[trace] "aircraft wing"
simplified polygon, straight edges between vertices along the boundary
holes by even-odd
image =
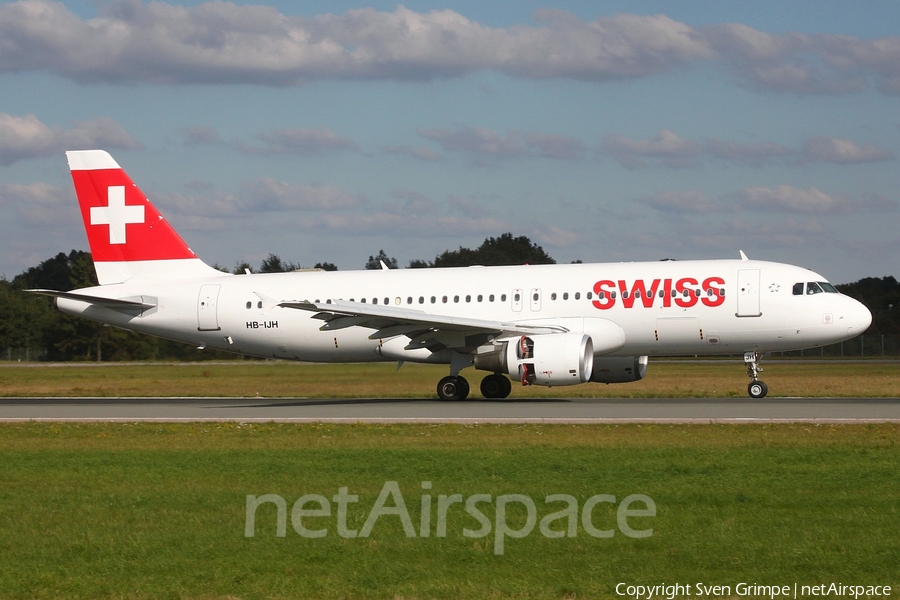
[[[406,349],[426,348],[432,350],[447,348],[463,351],[471,351],[493,338],[515,335],[529,335],[569,332],[565,327],[549,325],[533,325],[440,315],[413,309],[351,302],[338,300],[327,303],[316,303],[304,301],[283,301],[278,306],[316,313],[311,317],[325,322],[319,329],[325,331],[342,329],[350,327],[362,327],[376,330],[368,338],[373,339],[383,339],[405,334],[411,340]]]

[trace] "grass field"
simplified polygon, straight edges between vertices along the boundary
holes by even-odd
[[[616,598],[615,585],[697,584],[732,586],[723,596],[737,597],[737,583],[800,586],[832,583],[900,586],[899,425],[835,426],[636,426],[386,426],[191,424],[26,424],[0,424],[0,598]],[[566,505],[545,503],[548,494],[574,496],[579,510],[596,494],[612,495],[618,503],[631,494],[644,494],[655,503],[656,516],[630,516],[626,523],[635,530],[653,529],[648,538],[627,537],[617,525],[616,504],[601,501],[592,511],[588,525],[614,533],[608,539],[589,535],[580,517],[573,537],[546,537],[536,524],[524,538],[506,537],[502,555],[496,552],[497,497],[514,493],[534,500],[537,522]],[[343,486],[359,500],[347,506],[346,527],[360,531],[386,482],[396,481],[415,531],[408,538],[398,514],[378,517],[369,537],[340,537],[336,503],[330,516],[301,516],[303,527],[326,530],[322,538],[303,537],[292,525],[292,506],[303,494],[318,494],[330,502]],[[489,494],[491,501],[478,505],[492,528],[484,537],[465,537],[464,529],[477,530],[480,522],[458,502],[447,511],[445,537],[436,532],[438,496]],[[277,536],[277,508],[271,503],[256,509],[254,537],[246,537],[247,495],[284,497],[287,509],[286,534]],[[512,531],[527,529],[525,504],[509,503],[505,522]],[[430,523],[422,528],[423,496],[428,495]],[[568,520],[556,520],[549,529],[566,532]]]
[[[246,361],[229,363],[61,365],[20,365],[16,363],[0,363],[0,396],[249,396],[286,397],[436,397],[436,382],[448,373],[446,366],[407,364],[398,372],[394,364],[308,364]],[[651,362],[647,377],[639,382],[609,385],[595,384],[550,388],[514,386],[512,397],[746,397],[747,378],[740,359],[711,363],[685,363]],[[810,364],[787,361],[766,361],[763,378],[773,396],[845,397],[850,396],[873,397],[896,396],[900,393],[900,369],[897,364],[841,363]],[[470,381],[475,397],[484,372],[467,369],[463,373]]]

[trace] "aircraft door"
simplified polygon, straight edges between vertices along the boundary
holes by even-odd
[[[760,271],[757,269],[740,269],[738,272],[737,317],[757,317],[761,316],[760,303]]]
[[[198,301],[198,331],[216,331],[220,330],[217,318],[217,304],[219,292],[221,285],[216,285],[207,284],[201,286]]]

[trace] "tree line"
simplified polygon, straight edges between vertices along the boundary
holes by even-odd
[[[26,289],[40,288],[64,291],[97,285],[92,259],[88,252],[73,250],[67,254],[61,252],[9,280],[0,277],[0,360],[44,360],[48,361],[99,360],[119,361],[157,359],[182,360],[206,360],[234,357],[229,354],[208,350],[201,351],[188,345],[126,331],[55,311],[49,298],[22,292]],[[406,268],[453,267],[479,265],[552,264],[556,262],[541,247],[524,236],[515,237],[509,232],[495,238],[490,236],[476,249],[462,248],[442,252],[432,260],[411,260]],[[900,336],[900,283],[892,276],[880,278],[865,278],[853,283],[836,286],[844,293],[861,301],[873,312],[873,323],[866,334]],[[240,263],[231,271],[236,274],[251,272],[265,273],[295,271],[301,266],[271,253],[255,270],[247,263]],[[382,250],[369,256],[363,267],[367,269],[398,268],[398,259],[389,256]],[[321,262],[312,268],[338,270],[333,263]]]

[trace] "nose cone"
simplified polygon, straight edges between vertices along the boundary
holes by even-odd
[[[848,327],[848,337],[853,337],[861,334],[872,324],[872,314],[866,306],[854,299],[848,298],[847,306],[842,317],[842,323]]]

